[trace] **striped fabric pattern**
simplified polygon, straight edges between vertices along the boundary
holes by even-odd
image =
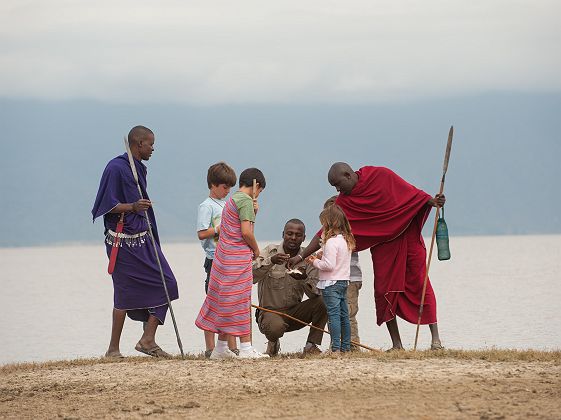
[[[252,272],[252,251],[243,239],[241,232],[241,224],[235,202],[230,198],[223,209],[220,234],[211,271],[207,295],[195,323],[198,328],[216,333],[223,333],[238,336],[250,335],[250,312],[251,294],[253,277]]]

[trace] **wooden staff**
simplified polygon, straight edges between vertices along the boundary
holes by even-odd
[[[158,250],[153,233],[151,224],[147,210],[145,210],[144,215],[147,222],[149,233],[154,250],[155,256],[159,269],[162,282],[173,323],[178,344],[182,358],[184,359],[184,354],[181,340],[179,334],[172,306],[164,276],[162,267],[158,252]],[[130,167],[139,192],[140,198],[144,198],[139,182],[136,168],[126,135],[125,135],[124,141],[129,160]]]
[[[413,351],[416,351],[421,320],[424,307],[425,297],[432,254],[434,246],[438,220],[440,211],[440,207],[436,207],[434,226],[431,241],[423,287],[421,303],[420,303],[418,320],[416,328],[414,347]],[[453,136],[453,126],[450,127],[445,155],[444,159],[443,170],[440,186],[439,194],[442,194],[444,190],[445,176],[448,168],[448,164],[450,156]]]
[[[282,312],[279,312],[274,310],[268,309],[252,304],[251,306],[255,308],[263,311],[268,312],[282,316],[302,324],[323,332],[330,335],[330,332],[315,326],[313,324],[300,320]],[[370,347],[357,342],[351,340],[351,344],[364,348],[371,351],[378,352],[379,350]]]
[[[253,179],[252,188],[252,201],[255,202],[256,198],[255,199],[257,189],[257,185],[256,187],[257,182],[256,179]],[[250,325],[250,329],[251,341],[252,339],[252,312],[251,307],[252,309],[251,300],[250,302],[249,311]],[[254,230],[254,223],[252,226],[253,230]],[[255,213],[255,208],[254,211]]]

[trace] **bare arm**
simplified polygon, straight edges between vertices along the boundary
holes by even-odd
[[[258,245],[253,232],[253,227],[252,222],[245,220],[241,222],[241,231],[243,239],[252,250],[254,254],[254,260],[259,256],[259,250]]]
[[[150,200],[145,199],[141,199],[133,203],[121,203],[117,204],[114,208],[110,210],[110,213],[128,213],[133,212],[137,213],[142,212],[148,209],[152,206]]]
[[[310,255],[320,249],[320,237],[315,234],[309,245],[303,250],[301,254],[291,258],[288,262],[287,265],[288,268],[292,268],[305,259]]]
[[[198,239],[201,240],[207,239],[220,234],[220,227],[219,225],[215,227],[211,227],[205,230],[197,231]]]

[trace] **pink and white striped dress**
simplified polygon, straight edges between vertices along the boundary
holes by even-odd
[[[198,328],[216,333],[223,333],[238,336],[250,335],[251,329],[250,307],[253,275],[252,274],[252,250],[242,238],[240,217],[235,202],[230,198],[223,209],[220,234],[211,271],[207,295],[195,323]]]

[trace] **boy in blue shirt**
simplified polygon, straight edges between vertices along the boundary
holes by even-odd
[[[207,175],[207,182],[209,190],[209,197],[200,204],[198,209],[197,224],[197,234],[205,254],[204,268],[206,273],[205,288],[205,292],[208,292],[208,284],[217,241],[220,231],[220,224],[222,211],[226,202],[225,199],[229,193],[231,188],[236,184],[237,178],[233,169],[224,162],[219,162],[209,167]],[[205,356],[209,357],[215,346],[215,334],[205,330],[205,343],[206,345]],[[228,343],[232,351],[236,350],[236,345],[235,338]]]

